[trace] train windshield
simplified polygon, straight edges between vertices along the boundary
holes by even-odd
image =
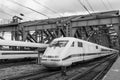
[[[68,41],[69,40],[61,40],[57,41],[53,41],[49,46],[50,47],[65,47],[67,45]]]

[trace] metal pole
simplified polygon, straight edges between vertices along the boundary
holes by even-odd
[[[37,60],[38,64],[41,64],[41,58],[40,54],[41,54],[39,50],[38,53],[38,62]]]
[[[61,68],[61,75],[63,76],[67,76],[66,72],[66,68],[67,67],[63,66]]]

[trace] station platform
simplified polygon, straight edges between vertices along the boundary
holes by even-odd
[[[112,66],[111,68],[107,73],[102,80],[120,80],[120,57],[118,57],[116,61]]]

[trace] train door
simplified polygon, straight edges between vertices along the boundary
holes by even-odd
[[[73,41],[70,46],[68,52],[68,54],[70,57],[69,61],[71,62],[75,62],[76,61],[77,53],[78,55],[77,50],[77,45],[76,41]]]
[[[82,61],[83,59],[83,54],[82,56],[83,52],[83,43],[82,42],[74,41],[71,46],[70,49],[71,61],[74,62]]]
[[[79,42],[78,40],[77,45],[78,48],[77,49],[79,55],[78,58],[79,61],[83,61],[84,59],[84,46],[83,42]]]

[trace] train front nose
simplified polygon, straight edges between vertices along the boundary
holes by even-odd
[[[50,68],[55,67],[59,67],[61,65],[60,60],[56,59],[58,60],[53,59],[53,60],[42,59],[41,62],[42,65],[46,67],[52,67]]]

